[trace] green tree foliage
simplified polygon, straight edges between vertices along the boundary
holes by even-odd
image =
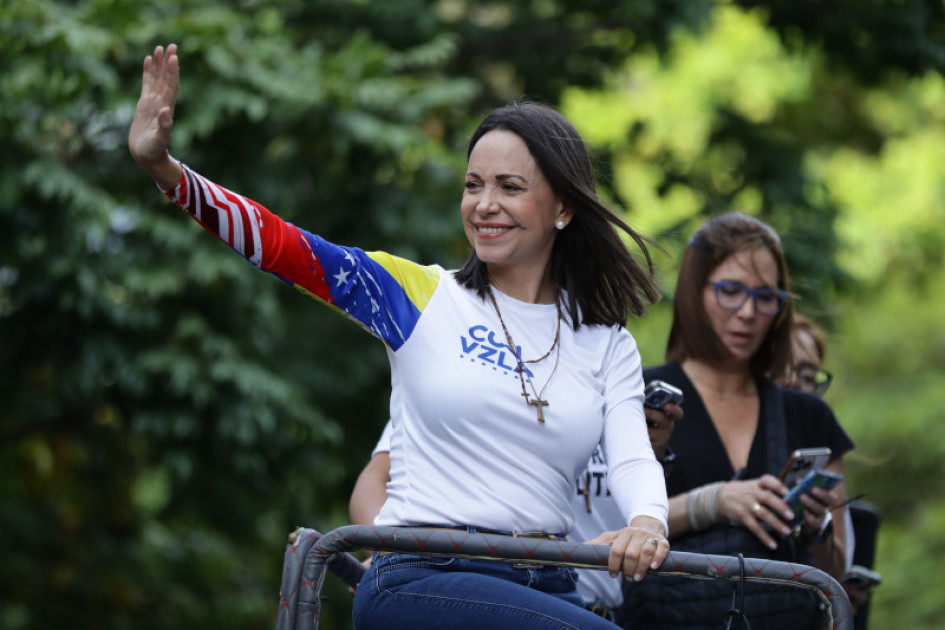
[[[937,628],[945,608],[945,598],[927,577],[936,573],[935,560],[945,541],[940,529],[945,501],[942,484],[945,436],[940,418],[945,360],[942,285],[942,252],[945,245],[945,87],[941,3],[829,3],[831,16],[812,15],[813,5],[827,9],[828,3],[739,3],[718,7],[699,33],[676,32],[662,53],[639,51],[600,90],[566,89],[563,108],[612,159],[614,194],[629,207],[631,220],[678,251],[705,216],[731,207],[762,216],[781,232],[801,310],[826,324],[832,336],[826,365],[837,377],[827,397],[858,447],[845,461],[850,495],[862,493],[880,507],[882,522],[876,567],[886,578],[873,599],[872,626]],[[651,316],[631,324],[647,364],[661,361],[669,325],[668,303]],[[672,259],[664,262],[665,283],[670,286],[677,267]]]
[[[194,168],[335,241],[452,267],[467,254],[456,211],[468,133],[489,108],[523,95],[564,106],[598,150],[604,187],[635,223],[676,251],[704,216],[733,206],[761,214],[783,232],[804,309],[832,323],[840,379],[832,400],[869,460],[908,463],[906,481],[877,465],[851,464],[851,475],[883,507],[890,542],[914,522],[932,540],[942,519],[940,441],[923,439],[941,400],[933,388],[942,373],[941,286],[942,216],[942,4],[929,1],[839,3],[829,11],[822,2],[711,2],[707,0],[534,0],[527,2],[301,0],[181,2],[10,0],[0,5],[0,340],[0,593],[0,627],[271,628],[285,535],[298,523],[326,530],[346,522],[347,494],[386,417],[389,380],[385,351],[355,326],[246,264],[171,206],[131,162],[124,142],[140,83],[141,60],[156,44],[179,43],[183,74],[173,151]],[[890,578],[878,593],[876,620],[940,618],[942,605],[933,594],[916,596],[912,608],[892,603],[910,582],[907,562],[924,562],[916,542],[900,561],[882,540],[882,570]],[[667,322],[664,307],[632,325],[650,363],[660,360]],[[347,627],[350,597],[331,580],[324,628]],[[901,493],[904,482],[931,498],[926,507]],[[667,257],[661,273],[671,279],[675,258]],[[901,367],[890,388],[889,365]],[[889,320],[914,322],[890,331]]]
[[[916,77],[929,71],[940,72],[945,65],[945,6],[934,0],[897,1],[893,0],[838,0],[831,2],[816,0],[739,0],[736,4],[747,9],[758,9],[767,16],[766,24],[779,34],[788,46],[795,49],[816,48],[822,51],[831,68],[853,73],[864,84],[883,82],[891,70]]]
[[[660,39],[676,24],[700,17],[692,3],[642,2],[632,9],[548,2],[528,6],[450,2],[172,2],[12,0],[0,6],[0,133],[5,149],[0,159],[0,349],[0,464],[3,502],[0,625],[7,628],[70,626],[107,628],[268,627],[274,618],[282,549],[287,532],[298,523],[326,529],[345,522],[346,496],[386,417],[388,379],[385,352],[356,327],[249,267],[171,207],[131,163],[124,143],[140,81],[141,60],[156,44],[179,43],[184,71],[173,146],[175,155],[221,182],[259,199],[289,219],[348,243],[453,266],[465,257],[456,217],[466,136],[483,111],[523,91],[551,102],[567,84],[598,84],[605,68],[633,49],[620,34],[639,21],[642,37]],[[333,596],[334,624],[346,625],[348,595]],[[671,24],[657,8],[676,11]]]

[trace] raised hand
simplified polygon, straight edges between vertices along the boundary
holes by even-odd
[[[153,55],[144,59],[142,88],[129,134],[128,145],[133,158],[162,188],[171,188],[178,183],[181,173],[181,166],[170,157],[168,150],[171,142],[174,110],[179,86],[179,70],[176,44],[170,44],[166,50],[160,46],[156,47]]]

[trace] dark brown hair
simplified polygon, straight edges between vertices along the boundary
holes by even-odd
[[[793,330],[795,335],[799,333],[805,333],[810,336],[814,344],[821,365],[816,367],[821,367],[826,355],[827,343],[826,333],[814,320],[798,313],[793,313]]]
[[[772,254],[778,266],[778,289],[789,292],[788,271],[778,235],[771,227],[758,219],[741,213],[731,212],[708,219],[690,240],[681,263],[673,305],[673,320],[666,352],[666,362],[680,362],[688,358],[717,362],[725,358],[726,350],[712,327],[705,309],[703,297],[706,284],[711,273],[728,257],[739,252],[765,248]],[[779,374],[789,367],[791,352],[790,335],[793,317],[791,300],[787,300],[781,311],[776,317],[760,347],[751,360],[751,370],[754,375]]]
[[[574,214],[566,228],[556,234],[551,256],[551,273],[556,287],[567,292],[566,308],[576,330],[582,323],[625,326],[630,314],[642,315],[648,304],[658,302],[660,295],[653,278],[653,265],[647,245],[660,247],[630,227],[598,199],[592,163],[583,139],[569,121],[553,108],[538,103],[516,102],[493,111],[483,120],[470,139],[467,156],[486,133],[495,130],[511,131],[522,139],[554,192]],[[473,250],[456,277],[459,282],[484,297],[489,284],[488,269]],[[638,245],[647,263],[646,268],[638,262],[621,239],[616,229],[622,230]]]

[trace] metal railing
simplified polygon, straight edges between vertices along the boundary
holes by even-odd
[[[351,525],[338,528],[323,535],[312,529],[300,528],[291,534],[285,557],[277,630],[317,629],[321,615],[321,593],[326,574],[329,570],[351,586],[356,586],[364,570],[360,562],[348,552],[357,549],[392,551],[416,554],[495,559],[525,563],[566,565],[578,568],[606,569],[610,547],[543,539],[405,527],[371,527]],[[844,590],[836,580],[824,572],[806,565],[771,560],[671,551],[659,569],[649,571],[649,575],[779,584],[813,591],[825,605],[825,614],[834,630],[850,630],[853,626],[852,608]]]

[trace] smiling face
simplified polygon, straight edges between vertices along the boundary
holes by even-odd
[[[737,310],[728,310],[719,305],[713,285],[707,284],[703,292],[704,307],[712,328],[726,349],[729,362],[738,365],[748,365],[764,340],[777,315],[763,315],[756,310],[754,299],[750,298]],[[739,251],[724,259],[709,275],[708,282],[728,281],[737,282],[751,289],[768,288],[777,289],[779,279],[777,262],[773,254],[766,247]]]
[[[540,279],[547,274],[558,221],[570,222],[571,214],[554,192],[522,139],[512,131],[494,130],[482,136],[470,153],[461,210],[465,233],[480,260],[489,266],[490,278],[512,275],[531,274]]]

